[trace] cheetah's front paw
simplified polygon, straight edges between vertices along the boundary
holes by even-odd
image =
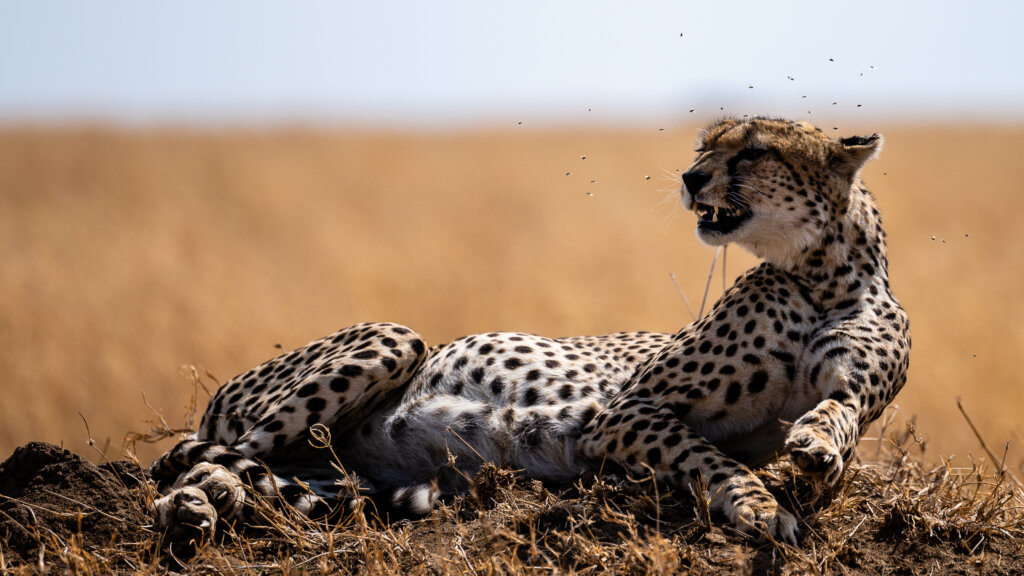
[[[840,478],[844,469],[844,461],[842,456],[832,440],[820,432],[808,426],[802,426],[798,424],[792,428],[787,436],[785,448],[789,453],[793,462],[800,468],[803,474],[808,476],[817,483],[823,483],[828,486],[834,486]]]
[[[791,545],[796,545],[799,530],[796,518],[788,511],[778,504],[777,500],[757,481],[738,477],[732,482],[727,482],[724,491],[727,499],[723,510],[734,525],[743,532],[760,540],[770,538],[783,541]]]

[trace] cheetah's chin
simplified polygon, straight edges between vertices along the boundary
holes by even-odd
[[[696,202],[694,209],[699,218],[697,226],[699,231],[704,233],[711,232],[722,234],[727,234],[734,231],[753,215],[742,209],[713,206]]]

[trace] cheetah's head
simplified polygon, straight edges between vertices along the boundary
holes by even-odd
[[[682,197],[684,206],[698,215],[697,236],[708,245],[720,245],[735,242],[767,261],[779,264],[790,262],[802,252],[818,243],[828,225],[846,206],[862,166],[879,152],[883,141],[879,134],[833,140],[809,123],[758,117],[744,120],[729,118],[716,122],[702,132],[698,141],[696,160],[683,175]]]

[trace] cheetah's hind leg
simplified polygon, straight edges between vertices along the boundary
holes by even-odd
[[[226,382],[211,400],[194,439],[184,441],[156,461],[149,470],[164,498],[159,499],[156,512],[157,527],[171,539],[213,537],[217,523],[245,523],[252,519],[253,508],[247,494],[257,494],[277,505],[288,505],[300,513],[316,517],[330,509],[325,500],[297,484],[273,474],[260,461],[303,458],[310,426],[321,424],[335,430],[357,426],[366,415],[389,396],[403,388],[427,355],[423,341],[412,330],[395,324],[375,323],[352,326],[269,361]],[[323,495],[335,502],[341,490]],[[311,478],[322,489],[323,483]],[[198,466],[201,462],[217,466]]]
[[[349,327],[265,363],[227,382],[211,400],[198,434],[199,439],[219,440],[230,445],[247,457],[258,457],[307,438],[307,430],[316,423],[335,430],[358,426],[363,418],[389,396],[405,386],[427,355],[424,342],[415,332],[403,326],[387,323],[366,323]],[[238,409],[246,410],[246,418],[255,423],[239,435],[231,429],[231,416]]]

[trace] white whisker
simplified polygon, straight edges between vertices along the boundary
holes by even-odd
[[[759,195],[763,197],[768,197],[767,193],[763,191],[755,185],[751,183],[751,179],[746,178],[742,177],[735,177],[734,180],[736,187],[751,190],[755,192]]]

